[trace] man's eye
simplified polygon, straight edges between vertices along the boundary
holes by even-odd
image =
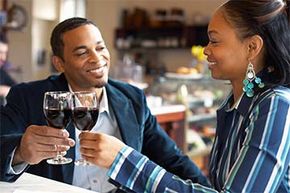
[[[86,52],[88,51],[83,51],[85,52],[77,52],[76,55],[78,56],[82,56],[88,53]]]
[[[102,47],[97,47],[96,50],[99,51],[103,50],[107,47],[103,46],[100,46]]]

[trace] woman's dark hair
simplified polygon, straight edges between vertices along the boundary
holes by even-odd
[[[268,80],[268,84],[275,85],[281,85],[290,86],[290,38],[289,15],[289,7],[286,6],[286,3],[281,0],[230,0],[224,4],[223,3],[222,9],[225,17],[231,25],[237,29],[237,35],[242,39],[255,35],[260,35],[264,42],[264,60],[266,68],[271,67],[272,71],[268,74],[271,78]]]
[[[60,57],[63,61],[63,50],[64,46],[63,39],[63,34],[68,31],[72,30],[80,26],[90,24],[96,26],[93,22],[85,18],[75,17],[74,17],[63,21],[56,26],[53,30],[51,35],[50,42],[53,53],[53,55]]]

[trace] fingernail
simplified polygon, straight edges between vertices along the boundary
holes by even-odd
[[[75,144],[76,143],[72,140],[69,140],[69,144],[70,146],[74,146]]]
[[[64,137],[68,137],[69,135],[69,133],[65,130],[63,130],[62,135]]]

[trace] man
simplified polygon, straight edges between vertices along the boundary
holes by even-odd
[[[80,157],[78,134],[72,123],[67,127],[67,131],[53,128],[46,126],[42,106],[43,96],[46,91],[66,90],[75,91],[88,90],[96,92],[100,102],[100,114],[97,123],[92,132],[101,132],[119,138],[126,144],[148,156],[148,157],[168,170],[184,178],[189,178],[196,182],[207,184],[206,179],[188,157],[184,156],[174,143],[157,123],[156,118],[152,116],[146,104],[145,96],[142,91],[128,84],[109,79],[110,56],[99,30],[91,21],[83,18],[72,18],[58,24],[52,32],[51,43],[53,54],[52,61],[55,67],[61,74],[57,76],[52,76],[45,80],[21,84],[13,87],[7,97],[7,105],[1,109],[1,176],[1,180],[13,182],[25,171],[45,177],[101,192],[108,192],[117,188],[108,182],[107,169],[91,166],[77,166],[72,163],[59,166],[53,166],[46,163],[46,159],[56,156],[57,151],[67,152],[66,156],[75,159]]]
[[[0,38],[0,96],[2,97],[6,97],[10,89],[10,87],[16,83],[5,70],[4,67],[7,64],[7,60],[8,46],[7,42],[3,35],[1,33]]]

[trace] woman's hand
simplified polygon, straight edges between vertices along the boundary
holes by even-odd
[[[112,136],[105,134],[101,133],[83,132],[79,135],[80,140],[80,144],[81,148],[80,151],[82,155],[83,158],[87,161],[91,163],[102,167],[109,168],[112,164],[116,157],[118,153],[125,145],[123,142],[116,138]]]

